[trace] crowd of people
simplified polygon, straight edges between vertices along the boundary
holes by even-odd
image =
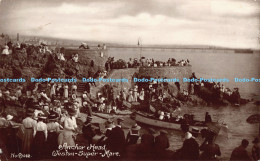
[[[187,60],[182,60],[178,62],[173,58],[169,58],[168,61],[165,62],[161,61],[156,61],[153,59],[145,59],[145,57],[139,58],[141,59],[135,58],[129,58],[129,62],[128,60],[127,62],[121,59],[117,60],[114,59],[114,57],[109,57],[105,65],[106,70],[109,71],[113,69],[133,68],[140,67],[140,66],[145,67],[159,67],[176,66],[188,66],[190,62],[187,58]]]
[[[247,100],[243,99],[240,97],[239,88],[234,88],[234,90],[230,90],[232,89],[226,87],[222,84],[219,82],[209,82],[203,81],[201,82],[192,82],[190,83],[189,92],[191,95],[195,94],[199,96],[207,101],[211,103],[218,104],[223,104],[228,102],[232,104],[243,104],[247,102]],[[196,79],[195,73],[192,73],[191,79],[195,78]]]

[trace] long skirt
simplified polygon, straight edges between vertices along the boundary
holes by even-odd
[[[67,146],[75,146],[74,135],[74,133],[72,131],[64,129],[63,132],[60,133],[58,137],[58,144],[61,145],[67,144]]]
[[[35,137],[33,141],[33,157],[35,158],[39,158],[43,156],[44,156],[46,148],[44,147],[46,146],[45,141],[45,135],[43,131],[37,131]]]
[[[22,142],[22,146],[21,150],[23,154],[31,154],[31,148],[33,140],[33,129],[31,128],[26,128],[28,129],[25,128],[23,137]]]
[[[68,89],[65,88],[64,91],[64,98],[68,98],[69,92],[68,94]]]
[[[58,146],[58,134],[55,132],[48,132],[47,144],[48,148],[48,155],[51,155],[53,151],[57,150]]]

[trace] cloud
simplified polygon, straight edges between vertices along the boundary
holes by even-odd
[[[88,40],[96,40],[100,41],[136,44],[138,37],[142,37],[143,43],[148,44],[194,44],[217,45],[231,47],[260,48],[258,39],[259,33],[259,2],[236,0],[166,0],[145,0],[141,1],[137,0],[133,0],[129,1],[125,0],[113,0],[109,1],[105,0],[80,0],[76,1],[60,0],[47,1],[39,0],[32,1],[24,0],[16,1],[7,5],[7,1],[3,0],[0,7],[0,19],[1,23],[0,30],[9,33],[19,33],[29,35],[38,35],[64,38]],[[46,24],[50,25],[44,26]]]

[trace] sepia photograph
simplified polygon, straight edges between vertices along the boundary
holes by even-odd
[[[0,161],[32,160],[41,161],[72,160],[99,160],[142,161],[146,160],[171,161],[211,160],[218,161],[260,161],[260,10],[260,0],[61,0],[0,0]]]

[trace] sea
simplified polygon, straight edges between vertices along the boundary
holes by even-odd
[[[195,119],[200,120],[204,120],[205,113],[208,112],[211,114],[213,121],[219,121],[227,124],[228,128],[228,136],[218,140],[217,144],[220,146],[222,154],[220,158],[222,160],[227,160],[229,159],[233,149],[241,144],[242,139],[247,139],[250,143],[247,149],[251,155],[252,143],[253,139],[258,136],[259,124],[250,124],[245,121],[251,115],[260,113],[260,106],[255,105],[253,102],[260,99],[260,82],[235,82],[235,78],[243,79],[244,78],[249,79],[253,78],[260,79],[260,54],[254,53],[253,54],[225,52],[225,50],[216,52],[212,50],[190,50],[178,51],[171,49],[127,48],[108,48],[108,55],[116,59],[122,59],[127,61],[131,58],[137,58],[144,57],[149,59],[152,58],[159,61],[166,61],[170,58],[174,58],[178,61],[183,60],[189,60],[192,67],[192,71],[196,73],[196,77],[221,79],[226,78],[230,80],[230,82],[222,83],[227,87],[231,89],[238,87],[242,97],[248,99],[253,99],[253,101],[245,105],[238,107],[231,106],[219,107],[202,106],[192,107],[181,107],[182,113],[191,113],[195,115]],[[183,140],[181,131],[168,131],[168,134],[170,142],[170,150],[176,150],[182,147]],[[196,138],[201,145],[203,141],[201,138]],[[149,127],[142,127],[145,128]]]

